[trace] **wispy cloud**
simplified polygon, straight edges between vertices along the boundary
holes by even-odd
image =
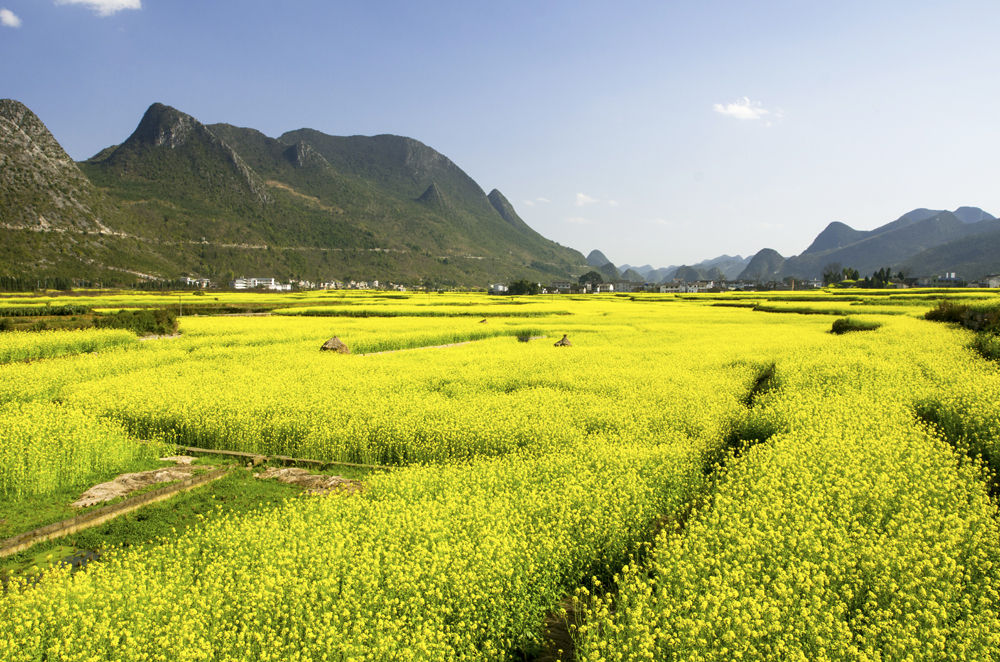
[[[619,205],[618,201],[616,200],[608,200],[607,202],[608,206],[613,207],[618,207]]]
[[[581,225],[588,225],[592,224],[592,220],[582,217],[569,217],[565,219],[565,222],[572,224]]]
[[[0,9],[0,25],[7,27],[16,28],[20,27],[22,24],[21,19],[11,11],[5,8]]]
[[[526,199],[522,202],[527,206],[532,207],[538,204],[546,204],[550,202],[549,198],[542,197],[538,197],[534,199]]]
[[[771,117],[781,117],[780,111],[773,111],[766,108],[759,102],[752,101],[747,97],[742,97],[734,102],[725,104],[717,103],[712,105],[714,111],[732,118],[742,120],[759,120]]]
[[[109,16],[126,9],[141,9],[141,0],[56,0],[56,5],[83,5],[91,9],[100,16]]]
[[[576,196],[575,206],[581,207],[599,202],[599,200],[584,193],[577,193]]]

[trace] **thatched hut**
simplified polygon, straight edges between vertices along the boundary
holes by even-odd
[[[334,336],[334,337],[325,342],[320,349],[323,351],[332,351],[343,354],[349,354],[350,350],[346,344],[341,341],[338,337]]]

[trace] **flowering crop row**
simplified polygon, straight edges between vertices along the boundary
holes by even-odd
[[[135,334],[125,330],[101,330],[90,329],[84,330],[31,332],[15,331],[0,333],[0,364],[18,361],[51,358],[72,354],[86,353],[127,346],[138,342]]]
[[[666,527],[639,561],[629,561],[613,593],[584,597],[577,648],[580,659],[990,659],[1000,640],[1000,526],[979,467],[945,441],[946,426],[927,426],[915,413],[932,404],[963,424],[962,435],[986,442],[1000,437],[997,368],[965,348],[968,334],[903,315],[859,315],[883,323],[877,331],[834,336],[824,315],[776,315],[666,297],[559,299],[571,314],[532,318],[531,326],[551,337],[569,333],[573,347],[499,337],[456,347],[370,356],[320,354],[318,344],[336,334],[353,348],[390,346],[482,328],[518,329],[516,320],[452,318],[184,318],[181,338],[151,341],[112,352],[0,367],[0,400],[8,407],[59,407],[117,421],[131,435],[235,449],[383,463],[423,463],[372,478],[362,496],[305,498],[247,516],[211,518],[180,537],[140,553],[121,551],[86,572],[55,571],[35,586],[19,588],[0,598],[0,659],[310,659],[508,659],[539,644],[543,620],[573,588],[613,574],[652,534],[651,525],[698,503],[684,527]],[[727,461],[718,481],[703,472],[729,439],[761,442]],[[769,390],[754,387],[771,363],[777,367]]]
[[[997,382],[998,374],[962,347],[962,338],[925,322],[887,318],[879,331],[830,339],[836,350],[793,343],[777,358],[783,386],[762,408],[782,432],[766,444],[756,446],[730,468],[707,507],[694,514],[684,531],[664,531],[654,543],[647,562],[629,564],[618,578],[618,592],[582,598],[584,615],[578,631],[580,660],[688,660],[991,659],[1000,644],[1000,536],[996,504],[989,498],[980,468],[966,460],[913,415],[914,405],[953,391],[969,378]],[[991,430],[997,432],[995,399],[988,407]]]
[[[584,577],[613,570],[648,532],[654,517],[677,510],[700,485],[702,448],[681,436],[663,437],[654,445],[589,445],[548,457],[487,459],[469,465],[413,468],[372,479],[363,498],[334,496],[293,500],[283,507],[239,518],[216,518],[141,556],[123,552],[85,573],[53,572],[36,586],[13,590],[0,601],[0,659],[16,662],[39,659],[80,660],[268,660],[505,659],[513,650],[528,650],[540,641],[544,616]]]
[[[49,493],[61,488],[85,485],[89,479],[125,469],[138,460],[155,457],[156,449],[137,444],[117,425],[96,419],[78,408],[39,402],[20,403],[12,402],[0,406],[0,501],[15,499],[29,495]]]

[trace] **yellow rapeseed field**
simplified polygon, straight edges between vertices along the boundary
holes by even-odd
[[[0,416],[14,432],[0,433],[0,477],[26,494],[86,474],[97,458],[114,465],[145,440],[399,466],[368,479],[363,494],[297,498],[245,516],[208,516],[196,527],[139,552],[120,549],[81,573],[57,568],[32,585],[13,585],[0,599],[0,660],[503,660],[535,655],[546,647],[545,628],[563,614],[576,641],[575,657],[585,660],[985,660],[1000,647],[1000,522],[987,468],[969,454],[995,458],[1000,430],[1000,370],[968,348],[971,333],[917,318],[940,294],[831,294],[492,298],[481,295],[260,295],[280,316],[183,317],[180,337],[128,343],[110,350],[0,366]],[[830,324],[843,310],[879,328],[834,336]],[[347,355],[318,351],[335,334],[353,350]],[[125,307],[147,299],[106,296],[101,305]],[[21,448],[32,449],[35,469],[19,463]],[[241,304],[253,295],[221,295]],[[566,333],[572,347],[552,347]]]

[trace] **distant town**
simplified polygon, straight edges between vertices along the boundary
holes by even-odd
[[[641,282],[622,280],[605,282],[597,272],[591,272],[574,281],[563,280],[544,283],[522,281],[490,283],[485,289],[491,295],[543,294],[640,293],[705,293],[733,291],[780,291],[813,290],[832,285],[842,287],[870,287],[894,289],[905,289],[913,287],[947,287],[1000,288],[1000,274],[989,275],[980,280],[965,281],[955,272],[947,272],[938,276],[926,278],[899,278],[874,281],[869,277],[831,282],[816,278],[808,279],[785,278],[781,280],[764,282],[743,280],[708,280],[686,281],[677,279],[664,283]],[[220,283],[208,278],[195,278],[184,276],[176,282],[186,288],[209,289],[255,290],[279,292],[309,290],[355,290],[422,291],[439,288],[422,284],[403,284],[377,280],[334,280],[320,281],[298,280],[283,282],[275,277],[240,277],[226,283]]]

